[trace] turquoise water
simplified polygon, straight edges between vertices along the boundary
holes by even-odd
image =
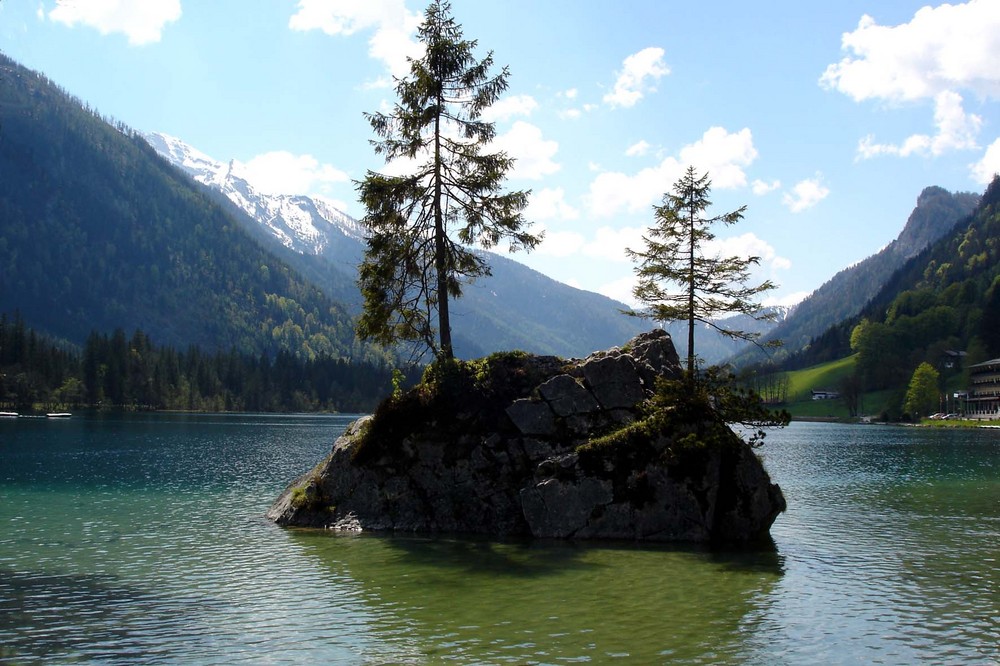
[[[790,507],[773,526],[774,550],[760,553],[714,552],[695,548],[493,541],[478,539],[358,536],[278,529],[260,517],[287,482],[321,457],[350,418],[322,416],[130,415],[49,420],[0,420],[0,663],[328,663],[341,664],[790,663],[949,663],[998,664],[1000,654],[1000,430],[956,431],[798,423],[770,435],[761,453],[774,480],[782,485]]]

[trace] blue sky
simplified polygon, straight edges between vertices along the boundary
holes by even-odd
[[[651,211],[688,163],[711,173],[715,213],[748,205],[744,222],[720,231],[714,251],[761,255],[759,275],[780,284],[767,300],[788,303],[803,297],[843,268],[881,249],[898,234],[924,186],[981,192],[1000,162],[1000,1],[978,0],[949,5],[905,0],[741,1],[608,0],[452,0],[453,13],[468,37],[510,69],[509,91],[491,111],[501,147],[518,160],[508,186],[533,192],[527,216],[547,238],[535,252],[512,257],[563,282],[628,301],[634,272],[622,249],[640,246],[640,235],[652,221]],[[408,0],[3,0],[0,4],[0,50],[46,76],[102,113],[141,131],[159,131],[178,137],[217,160],[239,160],[264,191],[321,194],[361,218],[352,181],[386,166],[367,143],[373,134],[362,116],[394,102],[392,76],[403,76],[425,4]]]

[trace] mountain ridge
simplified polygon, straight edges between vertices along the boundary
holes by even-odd
[[[764,340],[783,340],[784,348],[773,356],[778,362],[800,350],[831,327],[858,314],[889,280],[895,271],[934,242],[946,235],[973,212],[979,200],[979,195],[968,192],[953,193],[937,186],[928,186],[918,195],[916,205],[896,239],[874,254],[840,271],[791,309],[785,320],[765,336]],[[761,355],[752,348],[741,351],[731,360],[736,366],[759,361]]]
[[[500,254],[485,252],[493,274],[479,279],[463,288],[463,297],[452,302],[453,335],[456,354],[466,359],[502,350],[515,349],[567,357],[582,357],[596,350],[621,344],[651,325],[621,313],[627,306],[606,296],[566,285]],[[263,193],[249,182],[237,161],[224,162],[210,157],[176,137],[154,132],[144,136],[160,155],[200,183],[225,196],[271,235],[272,239],[306,260],[317,258],[350,282],[356,279],[356,269],[364,253],[364,225],[336,208],[327,200],[309,195]],[[340,289],[335,296],[359,313],[361,305],[360,292]]]

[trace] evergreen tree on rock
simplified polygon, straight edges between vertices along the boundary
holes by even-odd
[[[478,42],[464,39],[461,26],[452,18],[450,3],[437,0],[429,5],[418,33],[425,54],[410,61],[410,75],[396,81],[397,102],[392,113],[365,114],[378,138],[371,141],[376,153],[384,156],[387,163],[408,165],[406,175],[388,175],[370,171],[358,185],[359,196],[367,212],[363,220],[370,231],[358,281],[365,305],[357,326],[360,337],[388,345],[406,342],[424,343],[440,360],[453,358],[448,300],[462,296],[462,285],[491,272],[487,260],[471,248],[489,249],[505,241],[511,251],[535,248],[541,237],[528,233],[522,212],[528,201],[529,191],[502,192],[502,185],[514,160],[502,152],[488,153],[483,150],[495,137],[494,124],[482,120],[482,112],[496,102],[507,87],[508,68],[493,76],[493,53],[478,61],[473,53]]]
[[[637,282],[632,294],[648,308],[637,315],[660,321],[686,321],[688,325],[687,375],[692,382],[697,368],[694,335],[696,323],[700,322],[733,339],[755,342],[759,334],[725,327],[716,317],[725,314],[743,314],[759,321],[774,321],[775,314],[763,310],[754,298],[776,286],[768,280],[756,286],[747,286],[751,267],[759,264],[760,257],[710,256],[705,254],[706,246],[716,237],[709,228],[716,223],[731,225],[742,219],[746,207],[714,217],[704,217],[705,212],[711,205],[709,198],[711,183],[707,173],[699,177],[692,165],[673,186],[673,191],[663,196],[662,205],[654,206],[655,223],[643,237],[645,251],[626,249],[627,255],[636,263]],[[680,286],[679,291],[669,291],[670,284]]]

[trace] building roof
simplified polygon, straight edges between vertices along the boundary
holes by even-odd
[[[969,366],[968,365],[969,369],[980,368],[985,368],[991,366],[1000,366],[1000,358],[996,358],[991,360]]]

